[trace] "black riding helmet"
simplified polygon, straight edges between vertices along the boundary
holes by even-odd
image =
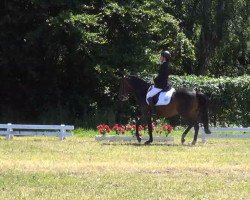
[[[164,58],[169,59],[171,55],[169,51],[162,51],[161,54],[161,56],[166,57]]]

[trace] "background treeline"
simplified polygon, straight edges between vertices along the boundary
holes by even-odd
[[[222,123],[249,124],[249,97],[244,92],[242,103],[234,102],[242,97],[236,95],[242,91],[235,86],[249,85],[249,76],[242,76],[250,73],[249,54],[249,21],[250,6],[248,0],[184,0],[144,0],[126,1],[102,0],[98,1],[62,0],[2,0],[0,6],[0,121],[16,123],[71,123],[86,126],[93,125],[96,119],[103,120],[112,118],[120,77],[126,74],[152,74],[157,72],[159,52],[163,49],[169,49],[172,54],[172,75],[205,75],[214,77],[235,77],[240,76],[235,83],[232,78],[226,78],[224,83],[222,78],[218,79],[218,83],[222,84],[226,89],[226,94],[231,95],[229,101],[223,94],[219,102],[231,105],[231,100],[238,109],[234,110],[218,111],[213,116]],[[204,90],[213,91],[209,86],[203,85]],[[196,78],[192,77],[192,84],[196,84]],[[233,85],[230,93],[228,85]],[[242,78],[248,82],[240,81]],[[212,83],[216,80],[211,78]]]

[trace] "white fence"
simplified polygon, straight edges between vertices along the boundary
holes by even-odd
[[[207,138],[213,138],[217,139],[224,138],[234,138],[239,139],[250,138],[250,134],[214,134],[214,132],[250,132],[250,127],[246,128],[242,128],[234,127],[236,128],[224,127],[219,127],[217,128],[210,128],[212,134],[205,134],[204,129],[200,129],[202,130],[202,134],[198,135],[199,138],[201,138],[203,143],[205,143],[207,140]]]
[[[214,139],[226,138],[231,139],[229,138],[243,139],[247,138],[250,139],[250,134],[213,134],[216,132],[250,132],[250,127],[248,128],[229,128],[223,127],[219,128],[210,128],[212,134],[205,134],[204,130],[202,127],[201,130],[202,134],[199,134],[198,137],[201,138],[203,143],[205,143],[206,142],[208,138],[216,138]],[[100,135],[95,137],[96,140],[99,141],[107,140],[108,141],[131,141],[136,140],[138,139],[134,136],[118,136],[104,135]],[[154,141],[174,141],[174,137],[169,137],[155,136],[154,139]],[[142,140],[148,140],[149,138],[148,136],[144,136],[143,135]]]
[[[37,135],[56,136],[61,140],[65,139],[65,137],[74,135],[69,131],[74,130],[74,126],[64,125],[28,125],[16,124],[12,124],[8,123],[10,124],[0,124],[0,135],[5,135],[7,140],[11,138],[16,135],[19,136]],[[250,139],[250,134],[213,134],[216,132],[250,132],[250,127],[246,128],[226,128],[222,127],[224,128],[210,128],[212,134],[205,134],[203,129],[201,129],[202,133],[197,136],[202,139],[202,142],[206,142],[208,138],[213,138],[217,139],[222,138],[237,138],[242,139],[246,138]],[[130,141],[137,140],[137,138],[133,136],[97,136],[94,138],[98,141],[104,140],[113,141],[120,141],[118,140],[126,141]],[[174,141],[174,137],[169,137],[155,136],[153,141]],[[148,136],[143,136],[141,141],[145,140],[149,140]]]
[[[14,136],[42,135],[51,136],[57,136],[61,140],[65,139],[65,137],[74,135],[68,131],[70,131],[74,129],[74,126],[58,125],[30,125],[14,124],[8,123],[10,124],[0,124],[0,135],[6,135],[6,139],[8,140],[12,138]]]

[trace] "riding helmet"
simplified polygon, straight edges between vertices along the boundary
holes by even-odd
[[[171,55],[169,51],[162,51],[161,54],[161,56],[165,57],[165,58],[169,59]]]

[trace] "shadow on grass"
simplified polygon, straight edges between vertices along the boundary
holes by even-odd
[[[182,147],[180,146],[187,147],[194,147],[197,145],[192,145],[191,143],[183,144],[177,144],[171,143],[173,144],[165,143],[153,143],[149,145],[145,145],[144,143],[125,143],[109,142],[111,143],[106,142],[104,143],[100,143],[101,145],[108,146],[131,146],[140,147],[144,147],[149,146],[147,147],[154,146],[178,146]]]

